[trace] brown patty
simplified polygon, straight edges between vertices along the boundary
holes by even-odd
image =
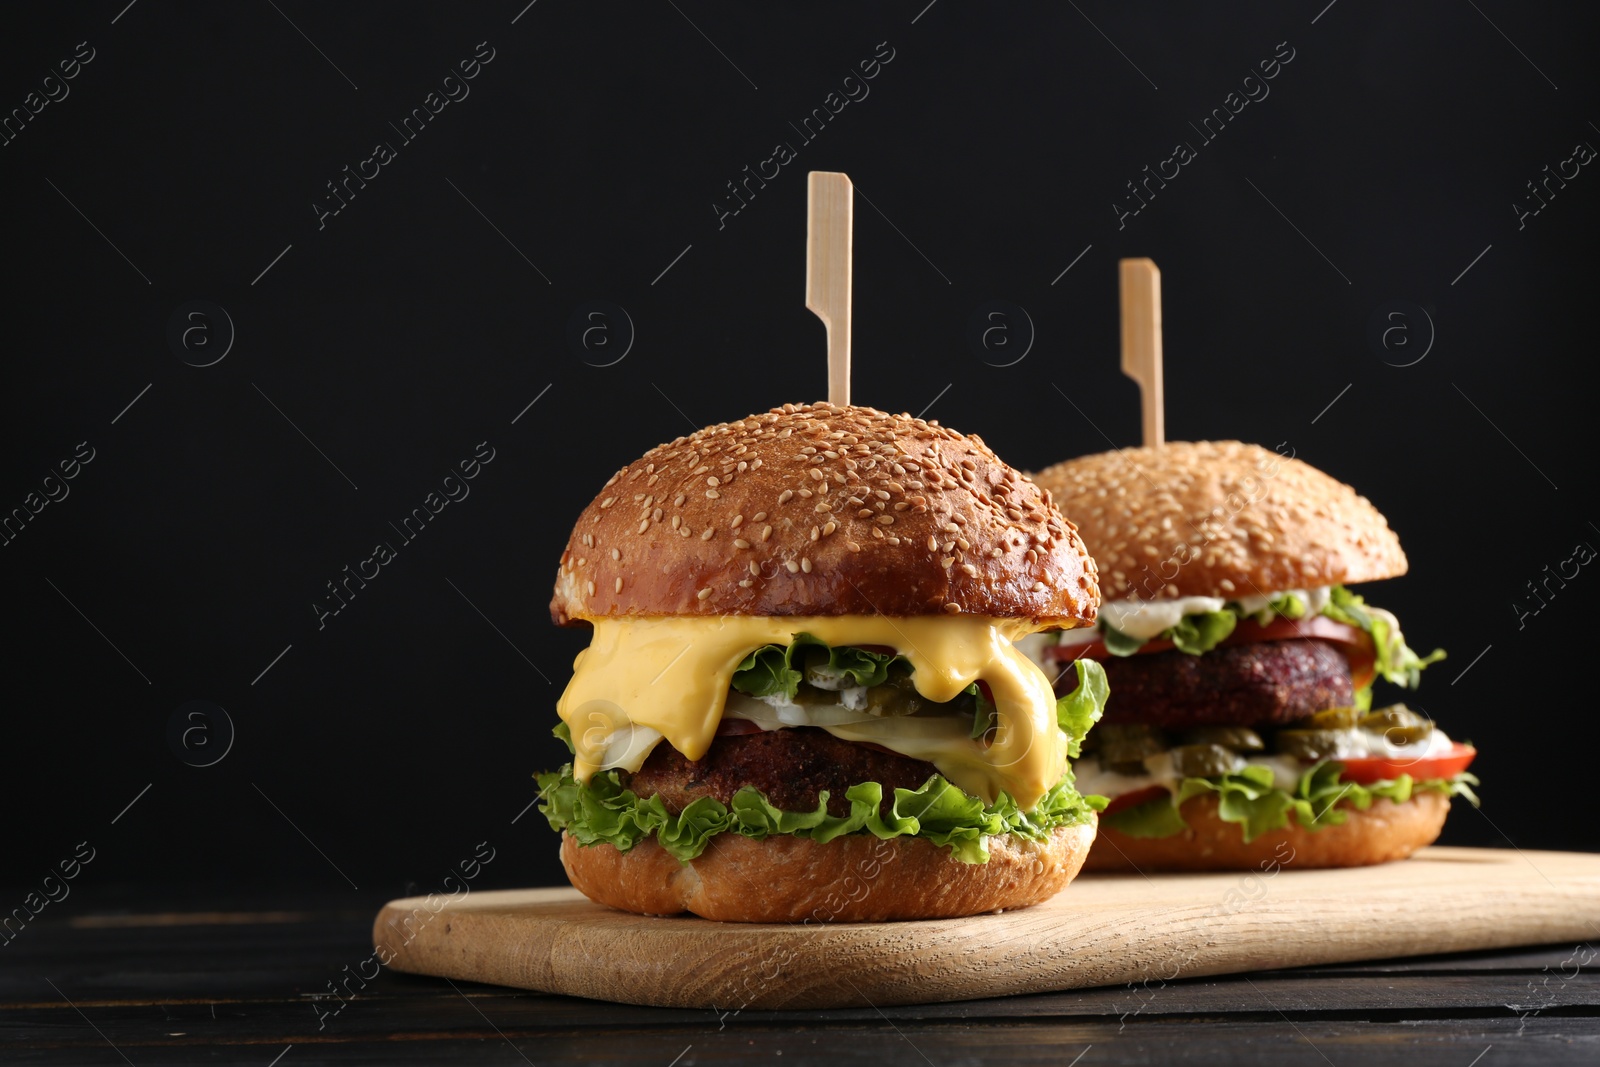
[[[1354,690],[1348,661],[1334,645],[1313,638],[1228,645],[1197,656],[1175,650],[1128,657],[1110,657],[1104,664],[1110,688],[1104,722],[1140,723],[1169,728],[1218,725],[1261,726],[1286,723],[1325,709],[1351,705]]]
[[[711,796],[725,804],[745,785],[756,787],[781,811],[814,812],[822,791],[829,792],[828,811],[841,817],[851,810],[844,791],[858,783],[873,781],[883,784],[886,803],[892,800],[894,788],[917,789],[937,772],[933,764],[839,739],[819,728],[799,727],[732,736],[718,736],[703,759],[691,762],[666,743],[660,743],[626,784],[639,796],[659,795],[668,809],[676,814],[698,797]]]

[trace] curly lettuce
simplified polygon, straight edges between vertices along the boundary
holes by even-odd
[[[1409,774],[1366,784],[1339,780],[1344,766],[1337,761],[1322,761],[1305,770],[1291,791],[1277,788],[1270,768],[1248,765],[1242,771],[1213,778],[1183,778],[1177,791],[1102,817],[1102,824],[1134,837],[1157,838],[1172,836],[1187,829],[1179,809],[1191,797],[1216,793],[1220,818],[1240,826],[1246,843],[1267,832],[1288,827],[1291,814],[1299,826],[1314,832],[1326,826],[1343,824],[1348,817],[1343,804],[1365,812],[1380,797],[1404,804],[1417,791],[1441,792],[1448,797],[1463,796],[1476,807],[1479,801],[1473,789],[1479,779],[1465,771],[1450,778],[1414,780]]]
[[[1421,669],[1447,657],[1443,649],[1436,649],[1426,657],[1419,656],[1405,643],[1394,616],[1389,612],[1367,606],[1363,598],[1342,586],[1333,586],[1328,604],[1323,609],[1322,614],[1336,621],[1362,629],[1372,637],[1375,650],[1375,666],[1378,674],[1393,684],[1414,689],[1419,686]]]
[[[869,833],[881,839],[911,836],[926,838],[964,864],[988,862],[987,838],[1010,833],[1041,842],[1057,827],[1089,822],[1106,803],[1102,797],[1083,797],[1075,791],[1070,776],[1057,783],[1030,811],[1024,811],[1004,792],[992,805],[966,794],[936,773],[919,790],[896,788],[885,812],[885,788],[878,782],[858,783],[845,791],[850,813],[838,817],[828,813],[829,792],[821,791],[816,811],[783,812],[754,787],[741,788],[726,805],[712,797],[699,797],[678,813],[669,812],[658,795],[642,799],[622,784],[619,771],[596,773],[587,784],[573,780],[570,764],[560,770],[536,775],[540,787],[539,806],[553,829],[570,833],[581,845],[608,844],[627,852],[649,835],[683,864],[699,856],[716,834],[732,832],[758,840],[774,834],[788,834],[825,842],[846,834]]]

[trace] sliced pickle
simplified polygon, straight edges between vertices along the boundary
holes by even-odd
[[[1154,727],[1142,724],[1103,723],[1096,726],[1089,734],[1097,740],[1097,748],[1101,761],[1106,764],[1141,763],[1145,758],[1166,750],[1167,744],[1160,730]]]
[[[892,672],[883,684],[867,688],[866,697],[868,710],[875,715],[909,715],[918,713],[927,702],[916,690],[908,674]]]
[[[1405,745],[1426,741],[1432,735],[1433,723],[1423,716],[1412,711],[1403,704],[1396,704],[1373,712],[1363,717],[1359,723],[1362,728],[1375,733],[1379,733],[1392,745]]]
[[[1213,778],[1236,771],[1243,761],[1238,754],[1218,744],[1192,744],[1175,747],[1169,751],[1175,772],[1185,777]]]
[[[1341,742],[1347,735],[1345,731],[1329,729],[1285,729],[1277,732],[1275,739],[1278,752],[1303,760],[1314,761],[1336,757],[1341,747]]]
[[[1362,711],[1352,707],[1341,707],[1322,710],[1300,721],[1299,725],[1305,728],[1323,730],[1345,730],[1355,728],[1362,720]]]
[[[1263,739],[1256,731],[1243,727],[1213,726],[1189,729],[1183,732],[1182,736],[1185,743],[1199,745],[1217,745],[1238,752],[1258,752],[1264,750],[1265,746]]]

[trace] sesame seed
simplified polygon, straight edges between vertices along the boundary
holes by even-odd
[[[792,490],[786,489],[780,493],[778,500],[778,504],[783,504],[793,497],[794,494]]]
[[[822,535],[825,536],[831,535],[837,529],[837,525],[834,521],[830,520],[822,528]]]
[[[975,577],[977,574],[977,570],[976,566],[970,563],[963,563],[960,568],[969,576]]]
[[[653,521],[660,521],[663,516],[663,510],[659,507],[652,510],[651,517]]]
[[[799,571],[799,565],[792,560],[790,560],[785,562],[786,569],[791,573],[795,573]]]
[[[853,541],[847,541],[846,544],[847,549],[852,552],[858,552],[861,550],[859,544]]]
[[[946,602],[943,609],[946,613],[955,614],[961,613],[962,610],[959,604],[954,602]]]
[[[686,500],[686,494],[680,492],[674,499],[675,506],[682,507]]]
[[[821,470],[814,467],[808,472],[815,481],[822,481],[825,477]]]
[[[941,567],[947,570],[951,568],[955,561],[954,556],[947,556],[940,559]]]
[[[579,557],[576,562],[577,566],[584,566],[587,562],[585,557]]]
[[[750,573],[754,576],[759,576],[760,572],[759,564],[752,560],[748,565]]]
[[[812,565],[809,558],[802,558],[801,563],[801,570],[805,573],[811,573]]]
[[[863,508],[857,512],[858,518],[871,518],[874,514],[871,508]]]
[[[616,577],[614,585],[614,592],[620,594],[623,587],[623,579],[620,577]]]
[[[614,547],[611,551],[611,558],[615,561],[620,560],[620,550]]]
[[[640,523],[637,529],[637,533],[642,534],[646,532],[650,524],[650,519],[643,519]]]
[[[716,489],[708,489],[704,492],[706,497],[712,499],[717,499],[720,495]]]
[[[760,540],[764,542],[768,540],[772,532],[772,527],[769,525],[764,527],[760,536]]]
[[[741,538],[733,540],[734,547],[741,550],[750,548],[751,546],[749,542]]]
[[[884,525],[891,525],[895,521],[893,516],[888,514],[877,515],[877,522]]]
[[[767,512],[763,511],[755,513],[751,520],[754,522],[759,522],[764,521],[767,517]]]
[[[752,587],[753,584],[751,579],[742,579],[738,584],[740,588],[748,589]]]
[[[712,591],[710,587],[706,587],[699,590],[697,594],[697,599],[702,600],[702,601],[708,598]]]
[[[690,529],[686,524],[679,529],[680,536],[689,537],[691,533]]]
[[[956,540],[956,544],[961,550],[966,551],[971,547],[970,542],[963,537],[958,537]]]
[[[606,509],[612,506],[616,502],[616,497],[612,496],[604,499],[600,505],[602,509]]]
[[[709,541],[714,534],[714,527],[707,527],[702,533],[700,537],[701,541]]]
[[[744,520],[743,514],[739,514],[734,517],[730,524],[730,529],[736,529],[741,525]]]
[[[717,487],[720,483],[718,478],[714,476],[709,476],[706,481],[708,486],[713,487]]]
[[[671,527],[674,529],[678,529],[683,521],[679,515],[674,515],[671,520]]]
[[[586,582],[586,588],[589,596],[594,596],[596,588],[594,582],[591,580]]]

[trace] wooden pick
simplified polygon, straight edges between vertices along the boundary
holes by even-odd
[[[828,401],[834,405],[848,406],[850,396],[853,230],[853,185],[843,172],[809,172],[808,205],[806,306],[823,321],[827,332],[828,364]]]
[[[1164,416],[1160,272],[1149,258],[1127,258],[1119,261],[1122,371],[1140,385],[1143,443],[1148,448],[1164,444]]]

